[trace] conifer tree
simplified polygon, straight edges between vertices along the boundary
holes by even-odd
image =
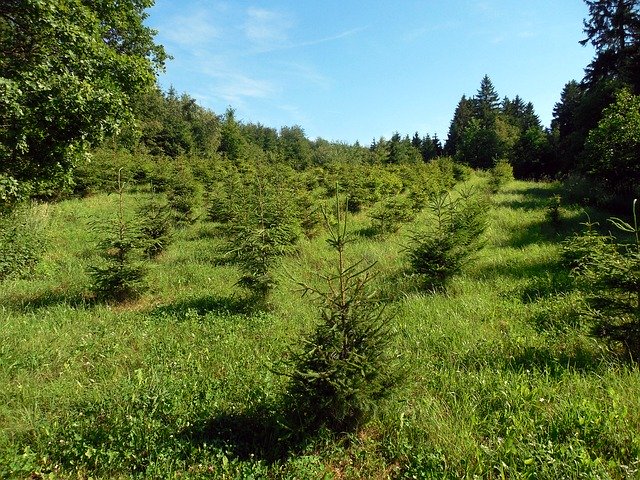
[[[584,21],[584,31],[587,37],[579,43],[583,45],[590,43],[596,48],[596,56],[586,70],[585,80],[592,85],[603,79],[616,78],[632,86],[638,94],[640,87],[640,3],[636,0],[584,0],[589,8],[590,19]]]
[[[482,79],[479,89],[473,100],[473,106],[476,119],[477,117],[481,122],[482,126],[486,128],[491,128],[499,110],[500,104],[500,99],[491,80],[487,74]]]
[[[336,194],[335,226],[325,211],[325,223],[329,232],[328,243],[336,254],[336,267],[335,272],[320,276],[327,283],[324,289],[302,284],[303,292],[314,295],[321,309],[321,321],[312,333],[303,338],[301,347],[293,352],[287,363],[291,369],[288,396],[293,409],[291,427],[301,433],[309,434],[323,427],[339,432],[358,430],[373,414],[381,401],[391,393],[393,385],[399,382],[400,376],[389,351],[389,346],[393,338],[389,325],[389,317],[385,316],[383,308],[371,286],[373,265],[364,266],[359,262],[347,265],[345,247],[352,239],[347,227],[347,207],[341,205]]]
[[[469,123],[474,117],[474,113],[473,102],[464,95],[463,95],[457,106],[449,128],[448,135],[444,149],[444,154],[451,156],[455,155],[460,144],[463,133]]]

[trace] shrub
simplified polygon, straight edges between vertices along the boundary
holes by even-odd
[[[514,179],[513,172],[513,168],[510,163],[506,160],[498,160],[495,164],[490,170],[489,187],[493,193],[497,193],[505,184]]]
[[[613,237],[608,235],[601,235],[596,228],[599,224],[588,221],[584,223],[585,229],[581,234],[574,234],[562,243],[561,255],[564,266],[568,268],[577,275],[583,274],[588,265],[594,263],[596,257],[605,252],[606,255],[610,255],[615,251],[615,247],[613,243]]]
[[[118,175],[118,204],[115,218],[107,223],[95,222],[92,227],[104,236],[98,243],[98,247],[101,251],[102,263],[89,267],[89,273],[93,280],[92,289],[98,297],[109,300],[123,301],[128,299],[137,297],[146,287],[144,280],[145,268],[139,260],[140,254],[140,235],[139,226],[125,215],[124,206],[124,184]]]
[[[11,208],[25,193],[21,191],[19,182],[13,178],[4,174],[0,174],[0,211]]]
[[[458,198],[453,199],[450,193],[435,196],[431,201],[429,207],[435,218],[434,224],[425,231],[412,233],[409,240],[409,244],[406,248],[408,255],[412,273],[420,276],[425,288],[432,290],[443,290],[452,276],[458,273],[462,268],[483,245],[481,237],[487,225],[487,201],[473,190],[463,190]]]
[[[551,197],[548,202],[546,206],[546,215],[549,221],[556,227],[560,225],[562,219],[561,208],[561,196],[556,194]]]
[[[412,204],[407,199],[399,197],[392,197],[384,200],[376,205],[369,214],[373,222],[373,228],[377,234],[383,235],[388,233],[397,232],[402,224],[410,221],[414,219],[415,215],[412,208]]]
[[[336,214],[337,223],[334,227],[325,211],[324,216],[329,235],[328,243],[336,253],[336,272],[321,276],[328,286],[323,290],[301,283],[303,294],[313,294],[321,309],[321,322],[312,333],[303,338],[301,348],[293,352],[287,363],[290,367],[288,395],[291,405],[295,406],[292,418],[292,427],[300,432],[309,433],[323,427],[340,432],[356,429],[369,419],[382,399],[390,394],[391,388],[399,379],[388,350],[392,335],[389,325],[389,318],[384,316],[383,307],[369,287],[374,275],[370,272],[373,265],[363,266],[360,262],[347,266],[345,258],[345,246],[351,239],[347,231],[346,205],[341,209],[336,195]]]
[[[640,149],[640,96],[634,95],[629,89],[622,89],[615,95],[615,101],[605,108],[601,118],[596,127],[590,130],[584,145],[584,153],[582,157],[582,168],[593,181],[600,184],[611,194],[625,198],[631,195],[640,193],[638,189],[638,179],[640,175],[640,166],[638,160],[638,153]]]

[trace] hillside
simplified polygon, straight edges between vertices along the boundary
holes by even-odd
[[[287,378],[277,374],[282,359],[319,320],[317,306],[297,289],[296,282],[317,282],[314,272],[326,271],[333,259],[323,232],[300,241],[296,252],[285,257],[276,272],[277,283],[266,309],[253,309],[245,292],[237,286],[239,268],[220,257],[221,234],[202,209],[193,221],[176,231],[174,241],[148,267],[148,290],[136,299],[121,303],[97,301],[90,292],[87,268],[96,258],[97,233],[89,227],[112,216],[118,196],[102,194],[34,206],[34,218],[46,231],[46,249],[31,278],[5,280],[0,291],[0,426],[0,477],[12,478],[455,478],[478,476],[492,478],[630,478],[638,474],[640,451],[640,373],[608,343],[590,334],[590,326],[580,314],[585,300],[560,260],[560,242],[581,229],[586,217],[583,209],[562,204],[557,222],[549,218],[549,202],[560,190],[560,184],[511,181],[492,197],[484,246],[442,292],[421,291],[406,273],[406,247],[410,232],[430,220],[426,209],[397,232],[375,237],[367,233],[371,223],[367,209],[350,217],[349,228],[358,235],[346,254],[351,261],[376,262],[376,284],[386,297],[394,335],[391,349],[400,361],[405,377],[378,408],[373,420],[355,434],[336,436],[327,431],[301,441],[293,441],[279,422],[290,406],[281,404]],[[127,209],[155,194],[142,190],[126,194]],[[487,182],[486,174],[474,174],[470,182],[479,187]],[[590,211],[592,221],[606,215]]]

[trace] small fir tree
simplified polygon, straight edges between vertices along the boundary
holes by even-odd
[[[140,238],[144,254],[150,258],[154,258],[164,251],[170,243],[172,239],[173,228],[172,213],[168,203],[160,200],[156,194],[149,201],[138,208],[138,216],[140,223]]]
[[[294,199],[286,191],[266,182],[260,177],[256,177],[254,183],[245,185],[241,197],[236,197],[239,202],[229,205],[232,220],[222,226],[227,239],[222,248],[223,254],[239,266],[242,275],[237,284],[253,292],[255,303],[267,307],[267,299],[270,292],[277,283],[273,271],[281,256],[293,251],[301,235],[301,230]]]
[[[425,231],[413,232],[410,237],[410,244],[406,247],[412,272],[420,277],[426,289],[435,291],[445,289],[447,284],[451,277],[460,272],[463,267],[483,245],[482,235],[487,226],[487,201],[473,190],[463,190],[458,198],[453,199],[449,193],[436,196],[431,200],[429,207],[435,218],[434,224]]]
[[[105,224],[101,222],[94,223],[93,228],[101,233],[104,237],[98,242],[98,247],[101,251],[102,263],[89,267],[89,273],[93,280],[92,289],[98,297],[108,300],[123,301],[137,297],[147,287],[144,278],[146,271],[140,259],[140,233],[139,226],[125,215],[124,204],[125,185],[122,181],[119,171],[117,188],[118,200],[116,216],[112,221]]]
[[[583,313],[594,322],[594,333],[623,346],[635,361],[640,360],[640,227],[638,223],[636,208],[637,198],[633,203],[633,225],[618,218],[608,219],[621,232],[632,235],[633,241],[629,243],[621,243],[611,236],[600,235],[594,232],[592,224],[588,224],[588,229],[583,235],[575,236],[564,245],[564,257],[573,267],[573,271],[587,292],[589,308]]]
[[[336,253],[336,272],[320,276],[326,283],[324,290],[300,282],[304,294],[313,294],[321,310],[321,322],[314,331],[303,338],[301,348],[291,354],[288,364],[290,368],[288,395],[291,404],[295,406],[292,418],[293,428],[303,433],[310,433],[324,427],[339,432],[355,430],[362,425],[371,417],[380,401],[391,393],[391,388],[400,378],[388,348],[393,338],[388,317],[384,315],[383,306],[371,288],[373,265],[365,266],[360,262],[348,266],[345,257],[345,247],[352,239],[347,230],[347,205],[341,207],[336,193],[335,224],[330,220],[327,212],[323,211],[329,235],[328,243]]]
[[[513,168],[507,160],[502,159],[502,160],[497,161],[490,171],[489,186],[492,192],[496,193],[506,184],[514,179],[513,172]]]
[[[415,213],[412,208],[412,203],[406,198],[394,196],[386,199],[376,205],[368,215],[372,219],[374,232],[380,235],[397,232],[403,223],[409,222],[415,218]]]

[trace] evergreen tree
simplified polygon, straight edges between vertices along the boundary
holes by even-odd
[[[434,133],[434,135],[431,139],[431,140],[435,154],[435,157],[439,157],[443,155],[444,154],[444,150],[441,142],[437,135],[437,134]]]
[[[415,148],[419,150],[421,150],[422,146],[422,140],[419,135],[417,131],[416,131],[413,136],[411,141],[411,145]]]
[[[239,124],[235,118],[235,110],[231,108],[228,108],[225,113],[221,131],[221,140],[219,150],[222,153],[230,160],[237,162],[243,156],[246,151],[247,145],[246,139],[244,138]]]
[[[589,8],[590,19],[584,21],[584,32],[588,37],[580,42],[583,45],[590,43],[596,48],[596,56],[586,70],[585,80],[590,86],[603,79],[616,78],[632,86],[638,94],[640,87],[640,2],[636,0],[584,0]]]
[[[283,160],[293,167],[299,170],[303,169],[310,165],[312,158],[312,150],[310,142],[306,137],[303,129],[297,125],[292,127],[282,127],[280,131],[279,140],[279,150]]]
[[[408,136],[402,137],[399,133],[395,132],[392,136],[389,142],[389,153],[387,162],[395,164],[412,163],[419,161],[421,157],[419,150],[413,147],[412,143]]]
[[[558,139],[556,150],[556,155],[558,159],[558,169],[564,173],[575,167],[575,159],[582,150],[586,136],[586,132],[580,121],[578,113],[583,100],[584,92],[576,80],[572,80],[565,85],[561,94],[560,101],[555,104],[553,111],[553,118],[551,124],[552,130],[557,131]]]
[[[464,130],[474,116],[473,102],[464,95],[463,94],[457,106],[449,128],[448,135],[444,149],[444,154],[451,156],[455,155],[459,146],[462,136]]]
[[[561,93],[560,101],[555,104],[553,111],[553,119],[551,125],[552,128],[558,129],[561,136],[567,136],[576,130],[576,113],[582,97],[583,91],[577,81],[571,79],[564,87]]]
[[[321,321],[312,332],[303,337],[299,347],[290,353],[289,358],[285,363],[291,370],[286,402],[294,407],[291,413],[290,426],[297,434],[308,435],[323,427],[338,432],[356,431],[372,417],[382,400],[389,396],[394,386],[400,382],[401,376],[390,350],[393,337],[389,317],[384,315],[384,309],[379,297],[371,287],[373,265],[365,266],[360,262],[349,265],[346,260],[346,245],[354,240],[347,228],[347,208],[341,205],[336,194],[335,225],[324,211],[325,222],[329,233],[328,243],[336,254],[335,271],[320,276],[325,284],[324,289],[300,283],[304,293],[314,295],[320,308]]]
[[[438,156],[438,153],[432,139],[428,133],[421,141],[420,152],[423,159],[426,162]]]
[[[473,106],[476,119],[477,118],[482,122],[483,126],[490,128],[498,113],[500,105],[499,97],[488,75],[485,75],[481,81],[480,87],[476,95],[473,99]]]

